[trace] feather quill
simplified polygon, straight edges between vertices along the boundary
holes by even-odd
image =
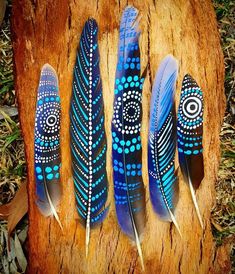
[[[45,64],[42,68],[37,97],[37,101],[35,122],[34,143],[34,148],[36,187],[36,193],[37,199],[36,203],[41,213],[45,216],[55,215],[54,216],[62,229],[62,226],[57,213],[57,207],[59,203],[61,195],[60,172],[61,163],[60,152],[60,123],[61,109],[58,85],[58,80],[56,72],[49,64]]]
[[[178,199],[179,194],[178,179],[175,173],[174,161],[176,145],[175,128],[176,124],[175,120],[174,99],[175,89],[178,70],[178,64],[174,56],[168,55],[163,60],[160,65],[157,73],[155,79],[152,92],[150,114],[148,145],[148,163],[149,181],[150,197],[154,210],[163,221],[173,221],[181,236],[181,233],[179,227],[174,216],[174,212]]]
[[[138,11],[133,7],[129,6],[125,8],[121,21],[119,42],[118,61],[115,80],[115,89],[114,110],[112,122],[112,151],[115,201],[117,218],[120,226],[124,233],[136,242],[137,247],[141,262],[142,268],[144,268],[143,259],[140,243],[140,237],[144,230],[146,220],[145,211],[145,191],[142,178],[142,151],[140,133],[142,114],[142,89],[144,80],[140,75],[140,61],[139,38],[140,33],[137,19]]]
[[[75,194],[77,210],[81,221],[86,229],[86,255],[88,255],[88,250],[90,235],[90,229],[104,220],[107,214],[108,209],[105,205],[107,200],[107,194],[108,188],[107,184],[106,163],[106,138],[104,126],[104,107],[102,93],[102,85],[99,66],[98,29],[95,19],[89,19],[85,24],[81,35],[79,47],[77,53],[76,63],[74,69],[73,87],[70,112],[70,124],[72,167],[75,190]]]
[[[203,152],[202,142],[203,128],[203,96],[202,92],[200,88],[196,82],[191,76],[187,74],[183,79],[180,102],[178,112],[177,130],[178,146],[179,162],[180,166],[184,179],[189,185],[193,201],[197,214],[201,226],[203,229],[203,223],[199,208],[196,199],[195,191],[199,186],[204,177]]]

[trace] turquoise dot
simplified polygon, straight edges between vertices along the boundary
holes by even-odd
[[[57,141],[55,141],[55,145],[56,145],[60,142]]]
[[[138,87],[139,86],[139,82],[136,82],[135,86]]]
[[[52,98],[51,96],[50,101],[54,101],[55,100],[53,96]]]
[[[130,85],[130,87],[134,87],[135,83],[133,82],[131,82]]]
[[[57,174],[56,172],[55,177],[57,180],[60,176],[60,174],[58,173]]]
[[[114,142],[119,142],[119,138],[117,137],[116,136],[114,140],[116,141]]]
[[[43,146],[44,144],[43,140],[42,142],[41,140],[40,145]]]
[[[60,102],[60,97],[58,95],[56,98],[57,103],[58,102]]]
[[[50,167],[46,167],[45,169],[46,173],[50,173],[52,170],[52,168]]]
[[[126,143],[126,146],[130,146],[131,144],[132,143],[128,140]]]
[[[113,145],[113,149],[116,150],[117,150],[118,146],[116,143],[114,144]]]
[[[95,201],[95,197],[92,197],[92,201]]]
[[[124,152],[125,150],[125,154],[128,154],[129,153],[129,149],[127,148],[125,148]]]
[[[118,90],[116,88],[114,91],[115,94],[118,94]]]
[[[46,102],[49,102],[49,98],[47,96],[45,99]]]
[[[47,143],[45,143],[45,145],[47,148],[49,144]]]
[[[131,152],[134,152],[135,150],[135,146],[131,146],[130,149]]]
[[[115,137],[116,135],[115,131],[114,133],[113,131],[112,136]]]
[[[40,99],[38,102],[39,105],[42,105],[43,103],[42,99],[41,101]]]
[[[127,79],[128,82],[131,82],[132,81],[132,77],[130,75]]]
[[[128,88],[129,86],[128,82],[127,84],[126,82],[124,85],[125,88]]]
[[[138,141],[142,140],[141,139],[140,135],[139,137],[138,135]]]
[[[91,211],[94,212],[96,210],[93,208],[91,208]]]
[[[136,74],[134,77],[134,81],[138,81],[139,78]]]
[[[122,77],[121,82],[124,83],[126,82],[126,78],[124,77]]]
[[[132,168],[135,169],[136,167],[136,165],[134,164],[132,164]]]
[[[56,164],[53,168],[54,171],[57,171],[59,168],[58,164],[57,166]]]
[[[37,176],[38,180],[43,180],[43,176],[41,175],[39,175]]]
[[[50,142],[50,143],[51,148],[54,144],[53,142]]]
[[[137,144],[136,147],[137,150],[140,150],[141,149],[141,145],[139,144]]]
[[[125,145],[125,141],[123,140],[121,140],[120,143],[121,146],[124,146]]]
[[[113,169],[115,170],[113,171],[118,171],[118,167],[116,166],[115,165]]]
[[[117,85],[121,82],[120,81],[119,79],[116,79],[116,83]]]
[[[46,176],[46,177],[48,180],[52,180],[53,178],[53,174],[51,173]]]
[[[118,151],[119,154],[121,154],[123,150],[121,150],[123,149],[119,147],[117,151]]]
[[[197,155],[199,152],[199,150],[194,150],[193,153],[195,155]]]
[[[135,144],[137,141],[136,137],[135,139],[134,137],[132,140],[132,144],[133,142]]]
[[[38,174],[42,172],[42,169],[40,167],[36,167],[36,173],[38,173]]]
[[[178,148],[178,151],[181,153],[184,151],[180,148]]]
[[[40,139],[36,139],[36,143],[40,143]]]
[[[123,90],[123,86],[122,85],[118,85],[118,90],[121,90],[119,91]]]
[[[127,176],[130,176],[130,171],[127,171]]]

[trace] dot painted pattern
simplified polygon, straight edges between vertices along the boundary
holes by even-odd
[[[175,124],[174,109],[174,99],[175,89],[178,67],[176,60],[170,54],[161,61],[157,74],[156,74],[152,92],[150,114],[148,145],[148,162],[149,182],[150,196],[154,211],[158,214],[158,216],[164,220],[172,221],[171,214],[174,214],[175,204],[178,194],[178,181],[175,175],[175,169],[174,162],[176,145],[175,130],[176,122]]]
[[[97,40],[98,31],[97,22],[93,19],[89,19],[85,24],[83,31],[81,36],[74,69],[73,86],[70,113],[70,124],[72,167],[75,190],[76,208],[84,226],[90,227],[103,221],[107,213],[108,207],[105,207],[107,199],[107,194],[108,188],[107,184],[106,163],[106,137],[104,127],[104,109],[102,93],[102,85],[99,66],[99,59],[98,38]]]
[[[113,108],[112,129],[112,148],[114,187],[114,191],[116,211],[119,224],[124,232],[132,238],[135,239],[133,228],[134,221],[139,233],[143,229],[145,217],[145,194],[142,177],[142,148],[140,135],[142,115],[142,91],[144,79],[140,75],[140,61],[139,38],[140,33],[138,27],[138,20],[136,20],[138,12],[135,8],[129,6],[125,10],[122,17],[120,28],[118,59],[116,71],[114,93],[115,95]]]
[[[47,215],[49,214],[50,208],[45,188],[46,186],[52,201],[55,207],[58,203],[60,192],[60,169],[61,165],[60,152],[60,124],[61,108],[58,87],[58,81],[57,76],[53,68],[49,65],[44,65],[42,69],[38,88],[34,136],[34,152],[35,166],[36,188],[36,192],[38,199],[37,203],[42,212],[43,212]]]
[[[182,87],[179,109],[178,110],[177,135],[178,139],[178,150],[179,154],[184,154],[189,156],[192,155],[197,155],[202,154],[203,150],[202,144],[203,122],[203,96],[202,92],[200,88],[195,81],[190,75],[186,75],[183,80]]]

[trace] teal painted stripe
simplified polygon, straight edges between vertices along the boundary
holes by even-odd
[[[78,85],[79,89],[79,93],[80,91],[83,97],[87,104],[89,101],[86,95],[83,91],[83,87],[81,87],[80,82],[78,78],[77,72],[75,68],[75,74],[76,82],[74,82]],[[77,92],[74,87],[74,84],[73,86],[73,93],[77,93]]]
[[[82,178],[81,177],[77,172],[75,169],[75,167],[73,168],[74,174],[81,182],[82,180],[82,184],[83,183],[85,187],[89,187],[88,183]]]
[[[87,197],[86,193],[84,193],[82,189],[81,189],[76,181],[76,179],[74,179],[74,183],[76,188],[86,201],[88,200],[88,195]]]
[[[75,191],[75,195],[77,203],[82,207],[84,211],[86,211],[86,207],[84,206],[80,200],[80,199],[76,192]]]
[[[82,107],[79,102],[77,96],[76,92],[75,94],[74,92],[74,97],[79,108],[83,115],[86,121],[87,120],[88,122],[88,117],[82,108]]]
[[[76,206],[77,209],[80,215],[85,219],[86,219],[86,217],[83,212],[79,209],[80,208]]]
[[[87,86],[88,86],[89,83],[83,71],[85,70],[81,67],[83,66],[81,65],[79,56],[77,56],[77,60],[80,70],[85,81]]]
[[[88,146],[88,142],[86,140],[81,134],[81,132],[76,125],[73,120],[72,118],[72,120],[73,126],[76,132],[81,140],[84,144],[86,146]]]
[[[79,124],[86,134],[88,134],[88,131],[84,126],[80,120],[80,119],[77,115],[77,113],[75,109],[73,103],[72,105],[72,109],[74,116],[75,114],[76,120],[76,122],[77,120]],[[74,124],[73,120],[75,119],[71,119],[73,123]]]
[[[87,67],[89,67],[89,63],[86,57],[86,56],[83,43],[81,41],[80,46],[81,50],[83,54],[82,55],[82,56],[84,59],[86,63]]]
[[[168,177],[174,170],[174,166],[172,166],[166,173],[163,177],[162,180],[165,181]]]
[[[72,140],[74,140],[76,144],[83,153],[85,156],[86,157],[88,157],[87,152],[86,152],[78,141],[77,138],[74,138],[72,133]]]
[[[86,173],[88,173],[88,170],[84,164],[79,160],[78,155],[72,146],[72,152],[77,161],[81,166]]]

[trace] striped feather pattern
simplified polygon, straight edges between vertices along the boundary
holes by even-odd
[[[175,122],[174,99],[176,81],[178,72],[178,65],[173,56],[169,55],[163,59],[160,65],[154,82],[151,101],[148,147],[148,159],[149,181],[150,197],[154,210],[162,220],[169,221],[173,221],[179,232],[179,228],[174,216],[175,207],[178,200],[178,179],[175,174],[175,170],[174,161],[176,145],[175,130],[176,123]]]
[[[86,249],[88,253],[88,246],[90,235],[90,228],[102,222],[106,216],[108,207],[105,207],[107,199],[107,194],[108,188],[107,184],[106,163],[106,138],[104,126],[104,109],[102,93],[102,85],[100,75],[98,42],[97,38],[98,34],[97,22],[93,19],[89,19],[85,24],[81,37],[74,70],[73,89],[71,101],[70,118],[71,149],[72,159],[72,167],[75,190],[76,205],[79,216],[82,223],[86,228]]]

